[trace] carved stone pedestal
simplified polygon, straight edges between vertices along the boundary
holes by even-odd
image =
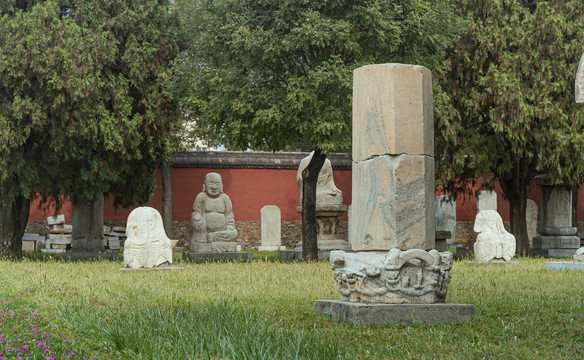
[[[318,248],[320,251],[341,250],[351,251],[351,246],[347,240],[342,239],[339,233],[339,222],[338,217],[343,215],[347,210],[347,205],[324,205],[316,207],[316,216],[317,236]],[[299,213],[302,213],[302,206],[298,206],[295,210]],[[302,243],[299,243],[296,249],[302,249]]]

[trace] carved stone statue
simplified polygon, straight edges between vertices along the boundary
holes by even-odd
[[[166,235],[160,213],[156,209],[149,207],[138,207],[131,212],[128,217],[126,227],[127,239],[124,243],[124,249],[123,253],[124,263],[124,267],[128,267],[134,269],[143,268],[151,268],[172,263],[172,258],[171,241]]]
[[[439,252],[435,250],[426,251],[421,249],[412,249],[404,251],[394,247],[389,253],[377,251],[348,253],[343,251],[331,251],[331,265],[335,279],[339,287],[340,300],[352,302],[398,304],[443,303],[451,277],[450,272],[452,265],[452,254],[448,252]]]
[[[317,207],[329,205],[343,205],[343,198],[342,191],[337,188],[334,182],[332,167],[331,163],[329,159],[326,159],[319,173],[317,182],[316,205]],[[300,190],[300,203],[302,206],[302,172],[308,165],[314,153],[313,151],[308,156],[301,160],[297,174],[297,183]]]
[[[236,245],[235,241],[238,234],[235,227],[235,223],[231,200],[224,192],[221,177],[218,173],[211,172],[206,175],[202,192],[198,194],[194,202],[191,217],[191,251],[196,251],[207,252],[211,251],[215,252],[236,251]],[[214,247],[208,244],[205,243],[215,243]]]
[[[478,233],[477,239],[474,245],[474,250],[477,261],[485,263],[494,260],[501,260],[510,261],[515,254],[516,244],[515,237],[505,230],[502,219],[496,211],[492,210],[483,210],[477,214],[473,230]]]

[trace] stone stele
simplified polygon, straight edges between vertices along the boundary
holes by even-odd
[[[434,248],[435,227],[433,133],[432,73],[423,66],[396,64],[380,64],[361,67],[354,71],[353,106],[353,126],[352,209],[349,240],[354,251],[387,251],[393,248],[404,250],[419,248],[428,250]]]
[[[483,210],[477,214],[473,230],[478,233],[476,241],[474,245],[474,253],[478,262],[485,263],[495,260],[499,260],[510,261],[515,254],[516,242],[514,236],[505,230],[502,219],[496,211],[492,210]]]
[[[258,250],[263,251],[278,250],[281,245],[281,212],[278,206],[268,205],[262,208],[260,212],[261,216],[261,245]]]
[[[236,239],[238,234],[235,225],[232,203],[228,195],[223,193],[223,186],[221,176],[217,173],[211,172],[206,175],[203,187],[203,191],[197,195],[192,208],[191,221],[190,252],[235,252],[237,248]]]
[[[451,278],[450,271],[453,259],[450,252],[427,251],[419,249],[413,249],[404,251],[394,248],[388,252],[368,252],[348,253],[341,251],[332,251],[330,257],[331,265],[340,293],[340,300],[352,302],[369,303],[399,304],[444,303],[448,284]]]
[[[127,221],[127,238],[124,244],[123,259],[124,257],[124,267],[133,269],[146,268],[151,268],[163,266],[168,266],[172,261],[171,241],[166,235],[160,213],[156,209],[149,207],[138,207],[129,214]]]
[[[584,54],[583,54],[580,61],[576,76],[575,83],[575,99],[577,103],[584,103]]]
[[[490,190],[482,190],[477,192],[476,200],[477,202],[477,214],[482,211],[487,210],[492,210],[497,211],[497,192]]]
[[[441,195],[435,198],[436,231],[450,231],[451,237],[447,239],[447,245],[453,245],[455,236],[456,228],[456,202],[454,198],[448,195]]]

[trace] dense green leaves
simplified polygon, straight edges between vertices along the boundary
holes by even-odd
[[[176,108],[165,90],[163,76],[168,76],[168,65],[179,51],[176,35],[178,25],[167,1],[148,0],[126,2],[112,1],[73,0],[69,1],[19,1],[3,3],[0,25],[0,112],[0,184],[3,190],[0,200],[8,203],[20,193],[30,198],[36,192],[47,198],[74,194],[84,199],[91,199],[101,193],[113,193],[122,205],[146,203],[154,190],[152,175],[155,169],[168,155],[168,139],[175,131],[177,115]]]
[[[580,1],[552,1],[487,0],[473,1],[460,0],[455,2],[459,13],[467,22],[468,30],[449,51],[447,70],[440,83],[445,92],[439,95],[438,101],[445,105],[436,117],[437,141],[437,155],[443,162],[437,169],[439,176],[437,186],[451,192],[468,192],[476,180],[492,185],[494,180],[499,181],[512,209],[511,221],[524,223],[525,216],[517,213],[527,200],[527,187],[537,173],[549,173],[557,183],[573,184],[584,173],[584,164],[581,160],[584,153],[584,109],[574,103],[574,79],[579,59],[584,49],[584,3]]]
[[[190,38],[190,47],[176,63],[175,71],[183,75],[182,82],[175,83],[174,93],[180,96],[184,110],[197,120],[197,130],[213,141],[234,149],[297,149],[301,141],[317,145],[325,152],[349,150],[351,136],[352,70],[369,63],[400,62],[421,64],[436,70],[446,47],[459,28],[447,1],[392,1],[370,0],[350,1],[262,0],[258,1],[238,0],[177,0],[180,17]]]

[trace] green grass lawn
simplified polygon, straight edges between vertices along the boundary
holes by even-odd
[[[225,262],[191,263],[175,261],[182,271],[149,271],[121,272],[122,261],[61,262],[52,258],[30,258],[20,262],[0,260],[0,299],[10,299],[0,306],[5,313],[14,308],[24,313],[35,311],[35,316],[47,319],[40,331],[52,330],[55,335],[44,343],[54,353],[53,358],[133,359],[335,359],[403,359],[493,359],[576,359],[584,357],[584,272],[545,272],[545,259],[520,258],[519,265],[480,265],[459,261],[454,264],[446,302],[475,304],[476,314],[469,323],[395,325],[378,328],[362,328],[330,321],[314,312],[313,301],[319,299],[338,299],[338,291],[328,263],[279,262],[269,253],[259,259],[248,262]],[[32,347],[39,345],[26,332],[32,320],[17,313],[9,322],[13,325],[0,329],[0,333],[18,346],[24,341]],[[9,359],[17,357],[4,349],[4,355]]]

